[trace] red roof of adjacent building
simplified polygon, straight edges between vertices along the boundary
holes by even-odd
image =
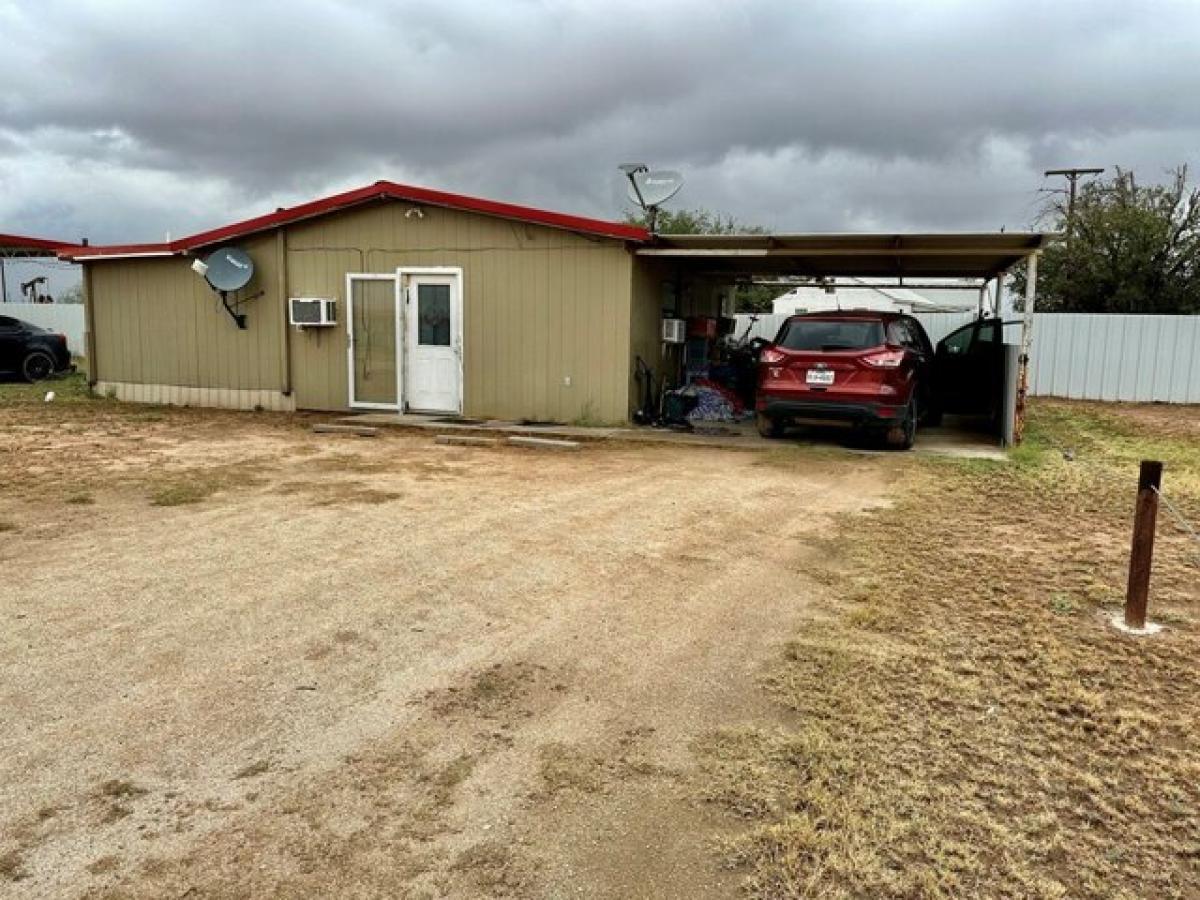
[[[15,251],[44,251],[50,254],[70,250],[81,249],[81,245],[67,242],[17,235],[0,233],[0,250]]]
[[[650,240],[650,233],[641,227],[572,215],[390,182],[381,181],[374,184],[164,243],[81,247],[71,246],[62,254],[65,258],[87,260],[180,254],[372,201],[391,199],[473,212],[615,239],[643,242]]]

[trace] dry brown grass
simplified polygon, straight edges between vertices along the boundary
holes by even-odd
[[[130,799],[142,796],[148,793],[147,789],[123,779],[112,779],[101,784],[98,792],[100,796],[117,799]]]
[[[253,778],[267,773],[270,769],[270,763],[266,760],[259,760],[244,767],[234,774],[234,779],[242,779]]]
[[[373,487],[367,482],[326,477],[318,480],[298,481],[290,481],[277,485],[274,489],[276,493],[304,498],[313,507],[356,505],[376,505],[388,503],[401,499],[404,495],[400,492],[392,490],[384,490]]]
[[[1200,446],[1178,428],[1162,434],[1113,410],[1044,402],[1036,408],[1029,443],[1011,466],[912,459],[896,506],[844,521],[820,577],[838,599],[834,611],[791,643],[767,679],[767,688],[797,719],[791,729],[723,731],[702,744],[706,797],[748,819],[749,828],[726,848],[729,864],[745,868],[748,892],[755,897],[1180,897],[1200,895],[1200,759],[1193,738],[1200,711],[1198,569],[1185,537],[1163,521],[1154,576],[1152,617],[1170,626],[1154,640],[1121,636],[1106,623],[1121,601],[1138,458],[1155,456],[1168,462],[1164,488],[1189,510],[1200,510]]]
[[[253,463],[233,463],[190,468],[175,472],[152,485],[149,496],[152,506],[170,507],[200,503],[222,491],[241,490],[263,484],[259,473],[261,466]]]
[[[17,881],[28,876],[24,866],[23,854],[18,850],[11,850],[0,854],[0,879],[11,881]]]

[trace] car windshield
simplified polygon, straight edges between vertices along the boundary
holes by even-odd
[[[880,345],[884,342],[883,327],[879,321],[803,319],[796,319],[786,323],[777,343],[785,349],[804,351],[823,351],[858,350]]]

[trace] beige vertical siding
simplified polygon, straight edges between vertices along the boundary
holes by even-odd
[[[239,332],[203,280],[190,270],[190,259],[175,258],[96,262],[88,265],[91,279],[90,308],[95,317],[95,377],[131,397],[156,396],[127,385],[162,385],[206,389],[204,393],[169,391],[171,397],[221,397],[226,390],[230,406],[244,403],[248,391],[285,390],[284,341],[290,349],[293,396],[271,406],[329,410],[349,409],[345,281],[347,273],[393,273],[397,267],[454,266],[464,271],[464,413],[473,416],[561,421],[623,422],[630,411],[632,256],[621,241],[588,238],[567,231],[434,207],[423,207],[423,216],[407,216],[411,204],[386,201],[290,225],[286,232],[286,271],[279,271],[285,243],[274,232],[237,242],[256,260],[256,276],[248,291],[265,293],[246,307],[249,329]],[[291,296],[334,297],[339,302],[336,328],[287,329],[282,284]]]
[[[661,322],[665,293],[664,284],[675,281],[675,267],[671,264],[643,257],[633,259],[632,288],[630,374],[630,388],[633,407],[640,405],[639,389],[633,374],[634,359],[639,356],[653,369],[656,380],[662,379],[664,366],[664,350],[661,340]]]
[[[453,266],[464,270],[464,412],[470,416],[570,421],[622,422],[629,415],[628,369],[631,256],[621,242],[586,238],[566,231],[433,207],[423,207],[423,217],[407,216],[410,204],[389,201],[293,225],[288,228],[288,271],[291,295],[337,297],[340,321],[337,328],[291,333],[296,400],[300,408],[345,409],[348,401],[347,338],[345,327],[345,277],[347,272],[390,273],[402,266]]]
[[[664,305],[668,296],[680,295],[675,299],[675,311],[680,317],[720,315],[720,293],[726,282],[722,280],[711,280],[701,275],[689,275],[685,266],[648,257],[634,257],[632,274],[630,366],[638,355],[654,370],[656,380],[661,379],[665,372],[671,380],[677,375],[682,359],[682,349],[665,350],[661,340],[661,325]],[[630,383],[631,396],[634,407],[640,404],[639,388],[631,372]]]
[[[108,383],[154,385],[238,391],[281,391],[280,364],[283,332],[277,312],[280,307],[272,239],[260,238],[243,243],[256,262],[256,275],[245,293],[266,292],[244,306],[249,328],[240,331],[222,307],[218,297],[190,267],[190,260],[175,257],[107,261],[89,264],[89,312],[93,321],[95,360],[88,362],[92,379]]]

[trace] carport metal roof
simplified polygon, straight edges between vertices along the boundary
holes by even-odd
[[[636,248],[637,255],[686,261],[692,272],[731,274],[782,273],[814,277],[847,276],[902,278],[913,277],[993,278],[1049,244],[1054,235],[1031,232],[1010,233],[697,235],[654,235],[651,245]]]

